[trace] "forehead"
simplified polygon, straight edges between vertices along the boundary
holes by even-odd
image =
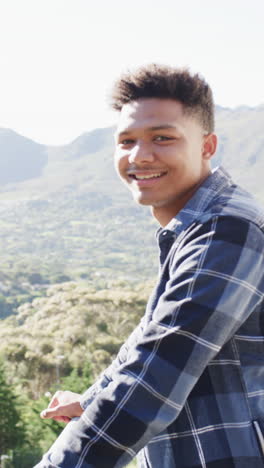
[[[147,98],[149,99],[140,99],[136,101],[133,101],[123,106],[119,118],[117,128],[117,133],[118,133],[139,128],[148,128],[165,125],[170,126],[184,127],[191,118],[192,122],[194,118],[186,113],[182,103],[178,101],[170,99]]]

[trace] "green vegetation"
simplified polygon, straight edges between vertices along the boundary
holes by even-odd
[[[96,289],[91,286],[87,287],[78,283],[66,283],[52,286],[48,290],[46,296],[34,299],[32,303],[23,304],[18,308],[17,313],[2,321],[0,332],[0,352],[9,365],[9,377],[21,392],[26,392],[33,398],[38,398],[47,391],[57,379],[58,367],[61,376],[69,375],[74,369],[79,372],[84,368],[87,361],[92,363],[92,374],[94,378],[113,358],[124,340],[138,322],[143,313],[147,295],[150,289],[150,285],[145,284],[143,288],[135,285],[133,291],[129,290],[127,285],[115,286],[112,282],[107,289]]]
[[[43,452],[47,450],[61,430],[62,425],[50,420],[41,420],[38,413],[47,406],[51,395],[58,389],[68,389],[80,393],[86,390],[98,375],[113,359],[122,343],[139,321],[143,314],[146,300],[152,286],[151,282],[145,283],[143,287],[110,281],[107,288],[101,289],[94,286],[71,282],[51,286],[43,297],[36,298],[30,303],[26,303],[18,307],[17,314],[2,320],[0,331],[0,354],[6,365],[5,375],[12,387],[16,389],[17,396],[15,400],[10,392],[6,392],[4,384],[2,397],[6,407],[10,405],[8,396],[17,407],[15,423],[4,427],[9,434],[9,427],[23,428],[23,437],[20,444],[9,442],[0,453],[11,453],[13,466],[28,468],[38,460]],[[13,428],[9,436],[16,441]]]
[[[16,397],[13,388],[14,387],[4,381],[3,365],[0,368],[0,395],[1,399],[0,414],[1,418],[0,437],[0,457],[3,455],[9,457],[5,459],[6,466],[13,468],[30,468],[38,462],[43,454],[51,445],[63,428],[64,425],[51,420],[42,420],[39,415],[42,410],[47,407],[50,397],[56,390],[58,382],[50,387],[51,391],[44,394],[36,400],[32,399],[26,392],[19,392]],[[90,386],[92,382],[90,367],[88,361],[81,371],[74,370],[66,377],[60,379],[60,388],[63,389],[71,388],[75,391],[80,393]]]
[[[4,370],[4,366],[0,361],[0,422],[1,420],[0,429],[0,454],[6,453],[11,449],[13,449],[20,445],[22,445],[24,441],[24,430],[22,424],[22,420],[18,410],[16,400],[15,393],[13,388],[7,381]]]

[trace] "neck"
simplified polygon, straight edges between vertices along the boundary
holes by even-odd
[[[211,167],[208,170],[195,186],[194,186],[177,199],[172,201],[172,202],[165,205],[156,206],[152,206],[151,209],[152,214],[157,220],[162,227],[165,227],[169,223],[171,219],[175,217],[192,197],[197,190],[204,181],[211,173]]]
[[[183,207],[185,204],[184,202],[181,207],[177,206],[177,208],[175,205],[171,207],[166,207],[166,211],[163,207],[151,207],[151,212],[153,216],[158,222],[162,227],[164,227],[169,223],[171,219],[175,217]]]

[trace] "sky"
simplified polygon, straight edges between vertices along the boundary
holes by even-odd
[[[117,115],[109,109],[109,97],[112,85],[121,73],[151,62],[189,67],[191,71],[201,73],[212,87],[216,104],[226,107],[236,107],[241,105],[256,106],[264,103],[264,62],[263,58],[264,34],[264,0],[60,0],[0,0],[0,127],[9,128],[40,143],[59,145],[68,143],[83,133],[95,128],[113,125]]]

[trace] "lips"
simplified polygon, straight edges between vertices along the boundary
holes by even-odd
[[[161,177],[166,174],[165,172],[145,173],[134,172],[132,173],[128,173],[128,176],[133,179],[138,181],[151,180],[157,179]]]

